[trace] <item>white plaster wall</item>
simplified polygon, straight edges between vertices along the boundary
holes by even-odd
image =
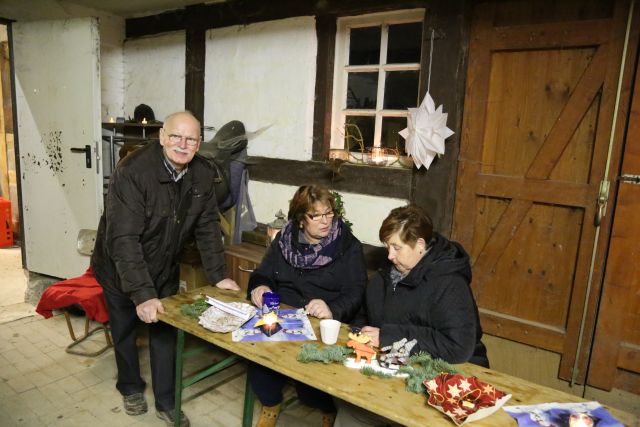
[[[317,41],[314,17],[297,17],[288,19],[211,30],[207,31],[205,78],[205,124],[219,128],[230,120],[241,120],[248,131],[254,131],[268,125],[272,126],[249,142],[248,155],[299,160],[311,160],[313,128],[313,112],[316,66]]]
[[[124,83],[123,76],[124,72],[123,55],[123,43],[125,36],[125,22],[123,18],[112,16],[103,16],[99,18],[100,42],[100,67],[101,89],[101,120],[104,122],[108,121],[110,117],[120,117],[124,115]]]
[[[124,46],[124,110],[125,118],[132,117],[136,106],[142,103],[149,105],[154,111],[156,120],[162,120],[169,114],[184,109],[185,103],[185,35],[184,31],[160,34],[156,36],[126,40]]]
[[[408,201],[403,199],[385,198],[352,193],[341,192],[346,213],[346,217],[353,223],[353,231],[356,237],[364,243],[377,246],[382,245],[378,238],[379,227],[384,219],[393,208],[406,205]],[[256,218],[258,222],[267,223],[275,220],[275,214],[279,208],[287,215],[289,202],[298,187],[255,181],[249,181],[249,193]]]

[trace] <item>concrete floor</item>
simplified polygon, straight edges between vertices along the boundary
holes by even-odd
[[[155,417],[150,383],[147,342],[142,326],[139,340],[142,374],[148,384],[146,395],[150,410],[147,414],[134,417],[126,415],[123,410],[121,397],[115,388],[116,370],[113,349],[109,350],[97,357],[87,357],[68,354],[64,350],[71,341],[64,317],[60,314],[46,320],[33,312],[33,306],[28,313],[20,302],[26,286],[26,280],[20,266],[20,254],[18,249],[0,249],[0,303],[5,304],[0,311],[5,314],[4,320],[0,319],[0,423],[3,427],[24,426],[92,426],[163,426],[164,422]],[[194,426],[240,426],[246,377],[244,364],[238,364],[185,390],[183,408]],[[278,421],[278,426],[316,426],[321,424],[321,413],[299,404],[294,404],[282,413]],[[185,364],[185,373],[193,372],[205,364],[223,356],[212,348]],[[87,350],[96,350],[104,341],[104,335],[96,334],[81,345]],[[82,332],[84,317],[72,317],[75,333]],[[261,405],[256,404],[254,411],[254,425]],[[285,398],[292,397],[293,389],[286,389]],[[200,344],[195,339],[187,344]]]

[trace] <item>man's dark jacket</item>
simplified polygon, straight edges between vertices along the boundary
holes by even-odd
[[[390,277],[391,264],[380,270],[366,288],[365,303],[366,310],[360,312],[354,324],[360,326],[368,325],[380,328],[380,347],[386,346],[403,338],[417,339],[417,344],[412,350],[412,355],[422,350],[451,363],[469,362],[488,367],[489,363],[486,354],[486,349],[481,340],[482,334],[477,307],[470,287],[471,271],[468,255],[458,243],[450,241],[435,232],[431,249],[396,287],[394,292]]]
[[[367,278],[362,245],[340,220],[341,232],[340,241],[332,260],[329,264],[316,269],[305,269],[297,268],[288,263],[283,256],[279,245],[280,233],[272,243],[258,268],[251,274],[248,287],[249,293],[258,286],[263,285],[269,286],[271,290],[279,294],[282,303],[298,308],[303,308],[311,299],[321,299],[327,304],[332,313],[334,319],[344,322],[350,321],[361,306]],[[297,246],[302,245],[298,240],[299,229],[294,227],[292,239],[293,244]]]
[[[108,291],[130,297],[136,305],[153,298],[162,298],[176,293],[179,285],[178,256],[188,238],[195,236],[207,278],[213,285],[223,279],[225,270],[224,257],[214,185],[215,172],[205,160],[196,155],[189,164],[187,173],[176,183],[169,174],[163,160],[162,145],[154,142],[134,152],[123,159],[112,175],[104,213],[100,221],[91,265],[100,284]]]

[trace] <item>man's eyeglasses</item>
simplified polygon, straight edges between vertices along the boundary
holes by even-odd
[[[308,213],[306,214],[309,219],[316,222],[321,220],[319,219],[324,218],[329,220],[333,218],[335,214],[333,211],[331,211],[321,214],[310,214]]]
[[[185,140],[188,146],[194,146],[198,144],[200,140],[199,138],[187,137],[177,134],[169,134],[167,135],[169,140],[172,144],[176,145],[181,143],[183,139]]]

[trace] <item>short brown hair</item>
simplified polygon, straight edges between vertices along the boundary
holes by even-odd
[[[414,204],[411,204],[406,206],[393,209],[385,219],[382,224],[379,231],[379,238],[381,242],[385,243],[393,234],[398,233],[401,240],[413,247],[419,238],[423,238],[428,246],[433,235],[433,224],[431,219],[425,210]]]
[[[294,195],[289,204],[288,219],[293,220],[296,226],[302,222],[306,213],[313,208],[313,206],[316,202],[320,202],[329,206],[335,211],[335,200],[328,188],[318,185],[304,185],[299,188]]]

